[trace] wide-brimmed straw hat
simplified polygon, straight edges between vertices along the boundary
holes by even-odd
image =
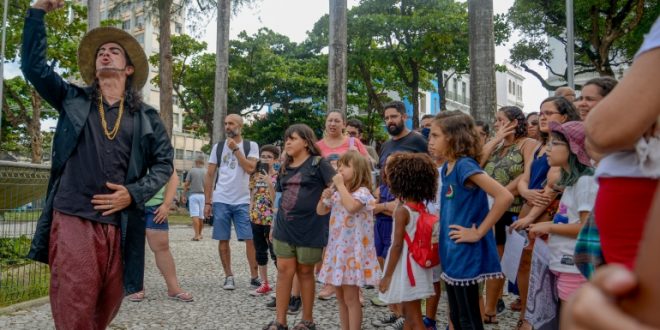
[[[119,44],[125,51],[133,65],[135,71],[132,75],[134,84],[138,89],[142,89],[146,83],[148,76],[149,66],[145,52],[139,42],[130,34],[120,29],[112,27],[99,27],[89,31],[82,39],[78,51],[78,63],[83,80],[88,84],[91,85],[96,76],[95,62],[98,49],[103,45],[107,43],[112,42]]]
[[[557,122],[552,121],[548,123],[551,131],[560,133],[567,139],[571,152],[575,154],[579,162],[586,166],[592,166],[590,159],[585,147],[585,130],[583,122],[579,121],[570,121],[562,124]]]

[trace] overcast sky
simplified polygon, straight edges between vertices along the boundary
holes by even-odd
[[[230,38],[236,38],[240,32],[244,30],[251,34],[256,33],[260,27],[267,27],[276,32],[287,36],[294,42],[303,42],[307,36],[307,31],[311,30],[315,22],[329,11],[329,0],[257,0],[255,4],[251,7],[242,8],[239,13],[231,18],[230,27]],[[525,112],[538,111],[538,105],[548,94],[535,77],[524,72],[526,78],[523,84],[523,100],[525,104]],[[507,45],[496,47],[496,63],[501,64],[509,57],[509,48],[519,37],[514,33]],[[209,44],[208,48],[210,52],[215,52],[216,38],[215,21],[210,24],[203,39]],[[495,13],[506,13],[514,0],[495,0],[494,5]],[[347,0],[349,9],[358,4],[359,0]],[[530,63],[530,66],[539,70],[540,68]],[[543,69],[543,75],[548,76]]]

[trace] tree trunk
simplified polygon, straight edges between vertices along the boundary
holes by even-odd
[[[413,111],[412,124],[413,129],[417,129],[419,126],[419,95],[420,73],[420,67],[418,63],[412,60],[409,60],[409,65],[411,70],[412,78],[410,82],[411,94],[412,99],[411,102],[413,107]]]
[[[328,86],[327,111],[338,110],[345,114],[347,110],[347,7],[347,0],[329,0],[329,31]]]
[[[40,164],[43,160],[43,136],[41,130],[41,98],[35,90],[32,90],[31,100],[32,106],[32,116],[27,123],[26,128],[31,140],[31,162],[35,164]]]
[[[481,120],[487,123],[493,123],[496,109],[496,91],[495,74],[493,20],[493,4],[492,0],[468,0],[469,28],[470,83],[470,111],[475,120]]]
[[[95,28],[100,26],[100,4],[101,0],[87,0],[87,6],[88,22],[87,31],[88,31]]]
[[[173,83],[172,79],[173,73],[171,47],[171,32],[170,28],[171,20],[171,9],[173,0],[160,0],[158,3],[160,26],[159,30],[160,36],[159,56],[160,98],[160,116],[168,134],[171,138],[173,127]]]
[[[215,85],[214,102],[213,128],[211,144],[224,139],[224,120],[227,114],[228,70],[229,41],[230,23],[230,0],[217,0],[217,47]]]
[[[438,66],[435,71],[436,71],[438,93],[439,95],[439,107],[440,111],[442,111],[447,110],[446,105],[446,92],[444,84],[445,84],[444,80],[443,69]]]

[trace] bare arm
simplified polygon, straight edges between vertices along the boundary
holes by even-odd
[[[176,192],[177,188],[179,184],[179,179],[175,169],[168,182],[164,193],[163,202],[155,212],[154,223],[161,223],[165,221],[170,211],[171,204]]]
[[[209,163],[207,167],[206,175],[204,181],[204,189],[205,201],[204,214],[206,218],[210,217],[211,213],[212,197],[213,187],[215,184],[215,177],[217,168],[217,164]]]
[[[482,223],[477,228],[475,223],[470,229],[459,225],[449,225],[450,232],[449,235],[456,243],[471,243],[479,241],[482,237],[486,235],[506,211],[510,206],[513,201],[513,195],[504,187],[495,180],[483,172],[470,176],[468,181],[470,181],[479,187],[494,199],[493,205]]]
[[[388,257],[387,266],[384,271],[382,279],[379,288],[379,292],[386,292],[389,288],[393,272],[401,257],[404,243],[405,228],[409,221],[409,213],[401,204],[397,204],[397,208],[395,210],[394,232]]]
[[[631,149],[638,140],[657,122],[660,115],[660,94],[657,87],[660,82],[660,47],[641,54],[631,67],[629,71],[612,92],[604,99],[590,112],[585,121],[585,127],[589,146],[598,153],[609,153],[620,150]],[[633,99],[635,106],[630,106]]]

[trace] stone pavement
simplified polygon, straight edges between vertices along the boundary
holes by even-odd
[[[233,291],[226,291],[221,288],[224,277],[222,273],[217,250],[217,242],[210,239],[210,227],[204,227],[204,240],[197,242],[189,240],[193,234],[191,226],[173,226],[170,231],[170,244],[177,268],[178,278],[182,288],[194,294],[195,302],[186,303],[167,299],[165,283],[155,265],[152,252],[147,251],[145,279],[146,297],[144,301],[137,303],[125,300],[118,315],[108,328],[112,329],[260,329],[274,318],[274,313],[263,306],[269,301],[270,297],[253,297],[249,295],[249,273],[246,265],[244,244],[232,239],[232,262],[237,288]],[[42,305],[0,316],[0,329],[53,329],[49,303]],[[314,316],[319,329],[338,329],[338,314],[335,300],[325,301],[315,300]],[[371,324],[372,320],[383,317],[387,309],[373,306],[367,300],[376,294],[376,290],[364,290],[367,304],[363,310],[364,320],[363,329],[376,329]],[[508,309],[498,317],[500,325],[486,327],[486,329],[514,329],[519,315]],[[445,293],[438,311],[439,329],[443,329],[447,322]],[[301,314],[289,317],[288,322],[291,327],[299,321]],[[275,267],[269,267],[270,277],[275,279]],[[511,298],[505,297],[508,306]]]

